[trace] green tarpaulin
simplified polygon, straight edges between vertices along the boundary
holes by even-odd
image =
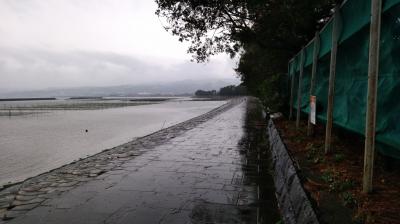
[[[370,0],[349,0],[340,8],[340,33],[337,57],[333,122],[337,126],[364,135],[368,78],[368,59],[370,14],[371,4]],[[400,158],[400,103],[397,98],[400,94],[400,0],[385,0],[383,7],[380,53],[380,65],[378,95],[377,134],[377,147],[380,152],[391,157]],[[325,122],[326,118],[328,86],[333,21],[330,21],[320,33],[320,47],[314,94],[317,98],[317,115],[320,121]],[[304,72],[302,80],[301,102],[301,111],[309,113],[309,104],[311,73],[314,43],[310,43],[305,49],[305,55]],[[289,64],[289,77],[295,76],[294,107],[297,108],[297,95],[300,66],[300,53]]]

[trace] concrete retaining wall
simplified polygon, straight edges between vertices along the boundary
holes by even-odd
[[[288,153],[287,149],[280,136],[271,118],[268,122],[268,130],[271,153],[272,153],[272,161],[277,200],[282,214],[283,221],[287,224],[319,224],[317,217],[305,192],[298,176],[292,160]]]

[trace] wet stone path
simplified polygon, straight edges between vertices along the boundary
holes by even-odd
[[[256,125],[247,120],[248,109],[254,108],[254,99],[236,99],[207,114],[118,147],[31,179],[20,185],[0,191],[0,202],[9,200],[2,208],[4,223],[83,223],[87,224],[96,223],[274,223],[279,220],[270,176],[268,172],[266,153],[253,143],[258,138]]]

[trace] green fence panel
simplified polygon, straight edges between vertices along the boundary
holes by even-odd
[[[310,43],[305,49],[305,62],[304,66],[306,67],[312,64],[313,62],[313,57],[314,45],[314,41]]]
[[[292,77],[295,72],[295,62],[293,59],[291,62],[290,60],[289,67],[289,74],[288,74],[290,78]],[[290,80],[289,81],[290,83]]]
[[[378,143],[380,143],[377,148],[384,154],[398,158],[400,158],[400,103],[398,99],[400,95],[400,12],[400,5],[397,4],[384,13],[382,18],[382,22],[380,58],[380,69],[378,87],[378,102],[377,125],[377,134],[376,138]]]
[[[320,51],[319,58],[323,57],[331,51],[332,43],[332,31],[333,21],[331,20],[324,28],[321,32],[320,35]]]
[[[339,43],[343,42],[349,38],[354,34],[360,30],[365,27],[370,23],[371,7],[371,0],[352,0],[346,2],[340,10],[341,19],[342,23],[341,35],[340,36]]]
[[[342,7],[341,18],[343,22],[342,33],[338,49],[336,70],[335,91],[333,121],[335,125],[364,136],[365,128],[366,105],[368,82],[369,26],[369,19],[370,1],[353,0],[348,2]],[[379,79],[378,84],[378,107],[376,131],[377,149],[382,153],[391,157],[400,158],[400,103],[398,99],[400,93],[400,0],[385,1],[385,10],[382,16],[381,47]],[[328,24],[321,33],[321,48],[315,82],[315,94],[317,98],[317,117],[321,122],[326,122],[327,99],[329,80],[331,37],[332,25]],[[309,92],[311,77],[313,43],[305,48],[306,56],[306,63],[302,79],[301,104],[301,110],[309,114]],[[295,108],[297,108],[297,101],[298,79],[300,67],[300,54],[296,57],[295,88]]]
[[[368,79],[369,29],[370,28],[366,27],[355,34],[341,44],[338,48],[336,72],[335,88],[334,109],[333,118],[335,125],[337,125],[360,134],[364,134],[365,126],[366,98]]]
[[[296,66],[296,62],[295,60],[291,60],[289,64],[289,73],[287,86],[287,90],[290,95],[292,90],[292,88],[291,90],[292,86],[292,78],[295,74]],[[293,91],[295,91],[294,89]]]
[[[317,113],[316,113],[318,118],[323,121],[326,121],[327,103],[328,96],[329,78],[330,56],[330,54],[326,54],[325,56],[319,59],[318,64],[317,71],[315,79],[315,94],[317,102]]]
[[[388,10],[392,7],[400,3],[400,0],[384,0],[383,3],[383,7],[384,11]]]
[[[293,106],[296,110],[297,106],[297,101],[298,89],[298,85],[299,71],[300,57],[296,56],[293,61],[293,71],[292,75],[294,76],[293,95]]]
[[[306,113],[309,113],[309,94],[311,81],[312,65],[310,65],[304,68],[304,70],[302,80],[302,91],[301,106],[301,110]]]
[[[294,64],[296,65],[295,70],[297,72],[301,71],[300,70],[301,64],[300,66],[301,60],[301,53],[300,53],[296,55],[294,59],[295,59],[296,63]]]

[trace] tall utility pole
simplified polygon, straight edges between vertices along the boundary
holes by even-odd
[[[371,16],[370,35],[369,56],[368,79],[368,87],[366,119],[365,140],[364,168],[363,181],[363,192],[368,193],[372,192],[373,169],[374,163],[374,157],[376,125],[377,94],[377,88],[379,68],[379,56],[380,42],[381,22],[382,0],[371,0]]]
[[[325,154],[329,153],[331,150],[331,135],[333,123],[333,113],[335,86],[336,67],[338,42],[340,31],[340,15],[339,13],[340,7],[338,4],[335,8],[335,12],[333,20],[332,39],[332,44],[331,55],[330,66],[329,83],[328,94],[327,117],[326,127],[325,146]]]

